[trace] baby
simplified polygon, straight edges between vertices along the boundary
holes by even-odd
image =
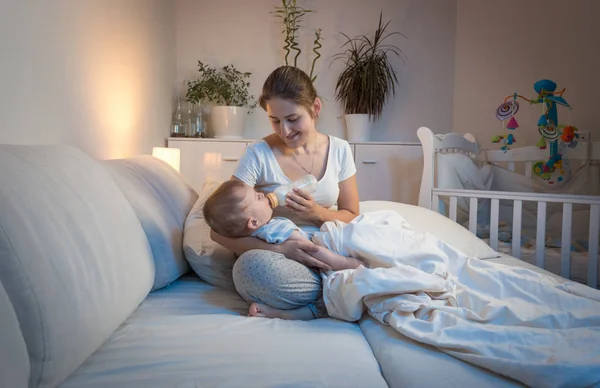
[[[272,244],[279,244],[289,239],[298,240],[311,240],[312,236],[288,219],[280,217],[272,217],[273,211],[266,196],[240,181],[236,180],[229,180],[220,185],[207,199],[203,208],[204,217],[208,225],[217,233],[226,237],[238,237],[253,236]],[[330,266],[333,270],[354,269],[364,263],[356,258],[342,256],[324,247],[319,246],[318,251],[310,254],[318,260]]]

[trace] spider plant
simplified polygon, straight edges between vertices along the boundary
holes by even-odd
[[[341,47],[344,51],[335,55],[333,61],[343,60],[345,64],[343,71],[338,76],[335,89],[335,99],[342,102],[344,114],[368,114],[371,120],[380,118],[384,105],[389,97],[395,95],[397,81],[397,73],[390,62],[390,55],[395,55],[404,62],[405,55],[401,49],[394,45],[384,43],[390,36],[397,35],[406,36],[398,32],[387,32],[390,21],[383,24],[381,12],[378,27],[372,37],[362,35],[352,38],[345,34],[341,33],[347,40]]]

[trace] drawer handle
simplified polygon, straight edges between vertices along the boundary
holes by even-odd
[[[376,164],[377,162],[377,160],[363,160],[362,163],[365,164]]]
[[[231,157],[226,157],[222,159],[223,161],[228,162],[234,162],[239,161],[239,158]]]

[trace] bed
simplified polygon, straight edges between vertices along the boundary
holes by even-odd
[[[507,151],[483,149],[472,134],[461,135],[456,133],[436,135],[429,128],[421,127],[417,132],[423,148],[424,164],[419,197],[419,206],[430,208],[463,225],[486,242],[495,250],[564,277],[596,288],[600,286],[600,270],[598,262],[600,223],[600,142],[587,142],[578,147],[565,150],[563,156],[573,167],[573,176],[568,186],[544,189],[532,176],[532,167],[535,162],[547,156],[547,152],[535,146],[516,148]]]

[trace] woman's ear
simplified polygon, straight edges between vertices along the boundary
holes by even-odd
[[[322,103],[320,99],[320,98],[317,97],[314,102],[313,105],[313,113],[315,118],[318,118],[322,107]]]
[[[260,226],[260,222],[255,218],[249,218],[247,221],[247,228],[250,230],[255,230],[259,228]]]

